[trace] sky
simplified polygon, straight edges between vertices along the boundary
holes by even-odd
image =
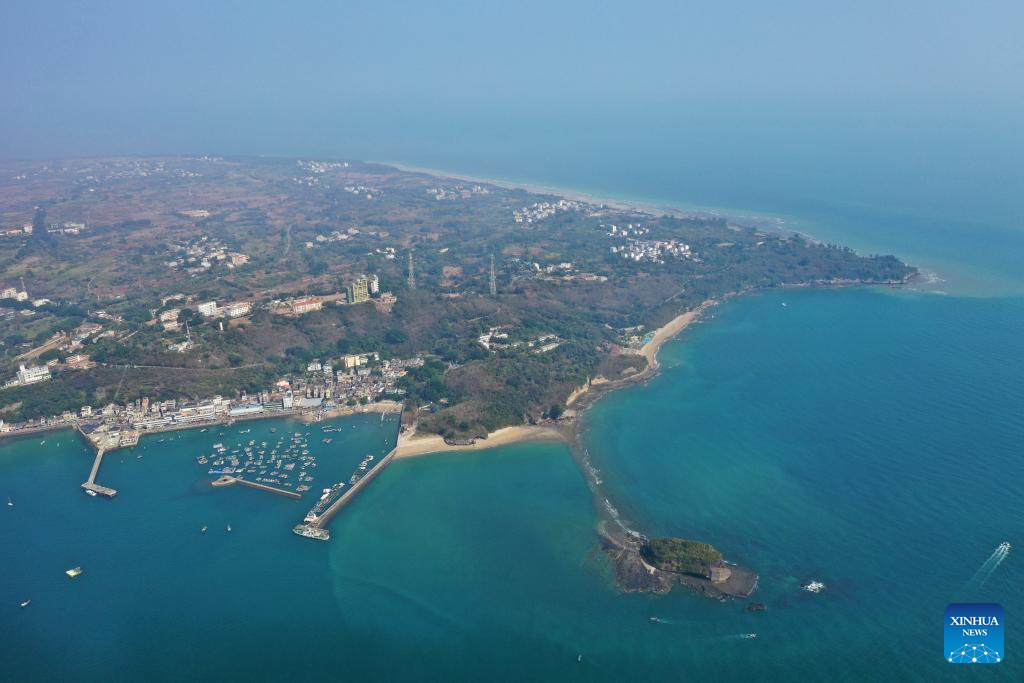
[[[899,119],[924,118],[929,125],[951,125],[980,115],[995,125],[1023,110],[1024,2],[895,2],[579,2],[67,2],[7,0],[0,30],[0,124],[7,133],[0,142],[0,156],[13,157],[121,149],[125,141],[142,153],[194,143],[204,147],[234,120],[244,117],[295,138],[293,128],[328,119],[350,126],[384,115],[397,121],[446,117],[538,120],[546,112],[581,114],[597,109],[611,116],[633,117],[637,109],[686,113],[695,118],[739,115],[756,107],[772,118],[796,109],[841,118],[882,110]]]
[[[771,188],[771,176],[789,172],[785,187],[810,194],[840,170],[846,175],[847,198],[856,199],[858,184],[871,185],[877,201],[888,201],[889,183],[872,180],[879,165],[900,176],[922,176],[925,194],[940,199],[968,183],[976,200],[968,209],[1010,199],[992,188],[1024,189],[1017,162],[1024,154],[1024,4],[1018,0],[969,2],[938,0],[631,2],[556,1],[308,2],[91,2],[5,0],[0,27],[0,158],[50,158],[123,154],[194,153],[364,158],[557,180],[612,161],[633,167],[690,164],[691,174],[672,181],[712,189],[726,183]]]

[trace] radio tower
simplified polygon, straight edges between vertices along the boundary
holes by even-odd
[[[408,255],[408,270],[407,285],[409,290],[416,290],[416,284],[414,272],[413,253],[411,248]]]
[[[493,252],[490,256],[489,290],[492,297],[495,297],[497,293],[494,256],[493,257]]]

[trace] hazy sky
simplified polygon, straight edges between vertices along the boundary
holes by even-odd
[[[8,157],[74,153],[214,150],[220,137],[228,151],[283,152],[273,140],[261,151],[260,134],[307,145],[323,135],[325,121],[343,130],[388,117],[396,123],[495,117],[498,125],[591,113],[632,118],[640,111],[701,117],[785,117],[796,111],[824,116],[878,115],[934,119],[937,109],[998,124],[1021,114],[1024,95],[1024,3],[917,0],[910,2],[612,2],[60,2],[7,0],[0,25],[0,155]]]

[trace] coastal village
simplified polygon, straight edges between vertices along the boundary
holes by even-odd
[[[381,359],[377,352],[358,354],[347,354],[331,360],[310,362],[304,374],[282,377],[274,385],[254,394],[243,393],[234,399],[216,396],[200,401],[188,402],[142,398],[127,404],[109,403],[103,406],[84,406],[77,412],[66,411],[60,414],[20,423],[6,423],[0,420],[0,433],[15,435],[69,427],[80,428],[95,446],[109,449],[134,445],[142,434],[186,428],[242,419],[309,414],[321,419],[326,415],[349,412],[353,409],[382,401],[400,401],[405,393],[399,382],[410,369],[422,367],[425,358],[419,356],[408,359]],[[11,383],[30,384],[50,380],[49,366],[22,366]]]

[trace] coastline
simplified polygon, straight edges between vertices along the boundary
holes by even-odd
[[[567,401],[567,406],[574,406],[569,419],[540,425],[515,425],[501,428],[470,444],[459,445],[447,443],[439,434],[417,434],[414,430],[400,435],[395,453],[396,459],[420,456],[446,452],[482,450],[515,443],[534,441],[555,441],[576,445],[579,440],[578,420],[582,412],[591,406],[599,397],[617,389],[649,379],[659,370],[657,355],[665,343],[671,340],[696,321],[711,307],[719,302],[710,298],[697,307],[677,316],[656,330],[650,342],[636,353],[646,359],[648,365],[644,370],[623,378],[614,380],[593,380],[574,390]]]
[[[394,455],[395,459],[399,459],[455,451],[477,451],[515,443],[534,441],[568,441],[566,435],[556,427],[543,425],[516,425],[502,428],[488,434],[485,439],[479,439],[471,444],[458,445],[446,443],[442,437],[436,434],[418,435],[413,431],[401,434]]]
[[[797,235],[812,243],[823,244],[836,240],[836,236],[819,237],[802,224],[799,216],[766,213],[753,209],[730,207],[713,207],[675,203],[669,200],[612,198],[593,194],[583,190],[546,185],[532,182],[489,178],[484,176],[420,166],[393,161],[368,161],[373,163],[392,167],[401,171],[425,175],[440,179],[450,179],[496,186],[504,189],[519,190],[587,203],[602,205],[619,210],[681,218],[695,217],[724,219],[736,226],[749,227]],[[940,281],[945,281],[934,267],[906,262]],[[877,253],[879,249],[868,245],[862,245],[854,250],[859,254]],[[880,247],[883,252],[888,248]]]
[[[726,218],[761,227],[784,230],[785,219],[750,212],[740,209],[728,209],[711,207],[681,206],[649,200],[637,200],[597,196],[582,190],[545,185],[523,181],[505,180],[470,174],[425,167],[393,161],[369,161],[372,163],[389,166],[404,172],[422,174],[441,179],[449,179],[491,185],[505,189],[522,190],[532,193],[555,196],[570,200],[602,205],[619,210],[678,217],[703,217]]]
[[[649,368],[658,368],[657,355],[664,344],[672,339],[692,324],[697,321],[708,308],[718,303],[717,299],[708,299],[695,308],[677,316],[664,325],[658,328],[650,341],[640,350],[640,354],[647,360]]]

